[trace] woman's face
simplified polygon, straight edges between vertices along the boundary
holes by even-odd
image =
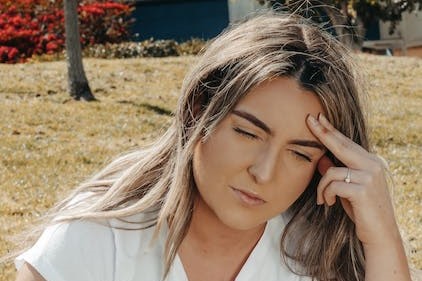
[[[324,110],[315,94],[301,88],[293,78],[279,77],[260,84],[239,101],[232,112],[222,120],[206,141],[197,143],[193,158],[193,169],[194,177],[200,196],[199,204],[211,211],[209,213],[231,229],[247,230],[261,225],[271,218],[285,211],[304,191],[314,174],[318,161],[324,152],[324,148],[306,126],[305,119],[308,114],[315,116]]]

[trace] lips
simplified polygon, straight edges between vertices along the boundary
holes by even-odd
[[[256,194],[243,190],[232,187],[231,187],[236,197],[243,203],[247,205],[254,206],[260,205],[266,203],[266,201],[264,200]]]

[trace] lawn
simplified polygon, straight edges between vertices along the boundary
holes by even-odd
[[[0,236],[0,256],[14,248],[8,238],[12,236],[34,221],[78,183],[99,169],[119,154],[140,146],[162,133],[169,121],[176,102],[184,75],[189,66],[195,61],[195,57],[171,57],[161,58],[114,60],[86,59],[85,66],[91,87],[99,102],[89,103],[72,101],[66,93],[65,63],[61,61],[12,65],[0,65]],[[422,161],[422,60],[413,58],[396,58],[362,55],[356,55],[368,80],[369,91],[368,106],[371,135],[375,150],[388,161],[394,180],[393,192],[398,221],[408,248],[408,256],[414,268],[422,269],[422,190],[421,183]],[[0,265],[0,281],[14,280],[14,270],[11,264]]]

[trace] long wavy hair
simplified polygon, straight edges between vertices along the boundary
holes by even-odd
[[[215,127],[250,90],[268,79],[283,76],[292,77],[305,89],[313,92],[319,97],[327,117],[337,129],[363,147],[369,149],[366,125],[360,97],[364,91],[349,51],[327,32],[299,16],[269,12],[228,28],[208,45],[184,81],[173,121],[163,136],[148,146],[118,158],[81,185],[67,198],[56,206],[49,216],[50,221],[69,221],[77,219],[90,219],[125,218],[132,215],[147,212],[153,214],[153,219],[143,223],[142,227],[156,226],[158,231],[163,224],[168,224],[168,235],[166,241],[164,267],[166,276],[190,224],[194,202],[197,192],[192,173],[192,159],[194,148],[198,141],[212,133]],[[287,211],[290,218],[281,238],[281,253],[290,269],[298,274],[310,276],[317,280],[364,280],[364,258],[362,246],[356,235],[354,225],[337,202],[331,209],[316,205],[316,187],[321,176],[316,171],[314,177],[305,191]],[[75,201],[74,197],[83,195],[83,200]],[[342,164],[330,155],[337,165]]]

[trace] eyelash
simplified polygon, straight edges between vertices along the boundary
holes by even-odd
[[[237,127],[234,127],[233,130],[237,133],[250,139],[255,139],[255,140],[259,138],[257,136],[253,134],[243,130]]]
[[[312,162],[312,159],[309,157],[303,154],[293,150],[290,151],[294,154],[295,158],[296,157],[300,160],[304,160],[310,162]]]
[[[258,139],[258,136],[243,130],[237,127],[234,127],[233,130],[237,133],[250,139],[254,139],[254,140]],[[312,162],[312,159],[309,157],[305,155],[294,150],[290,150],[294,155],[294,156],[300,160],[304,160],[310,162]]]

